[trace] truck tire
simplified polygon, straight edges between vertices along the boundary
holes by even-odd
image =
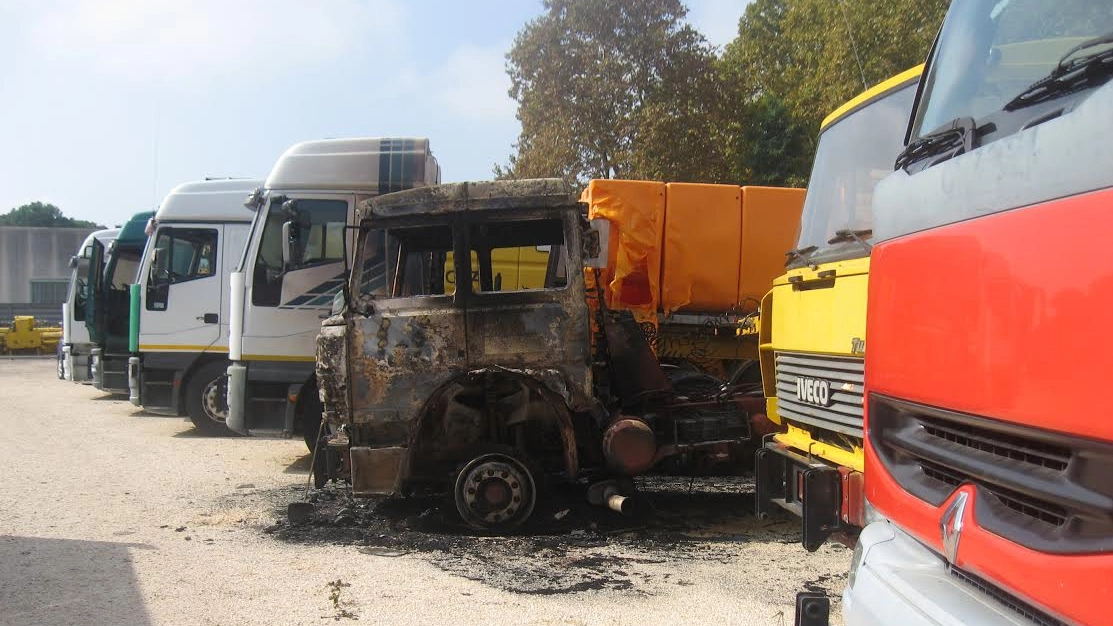
[[[465,524],[478,531],[496,533],[506,532],[520,525],[530,517],[536,501],[537,487],[533,474],[525,463],[512,454],[494,452],[478,455],[465,465],[457,475],[454,487],[454,499],[457,510]]]
[[[185,402],[187,413],[199,433],[209,436],[236,436],[225,424],[228,412],[227,399],[227,362],[210,362],[198,369],[190,378],[185,391]]]

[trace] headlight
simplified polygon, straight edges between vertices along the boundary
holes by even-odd
[[[856,541],[852,554],[852,561],[849,572],[848,579],[848,587],[852,589],[855,583],[856,575],[863,559],[864,548],[861,541]]]

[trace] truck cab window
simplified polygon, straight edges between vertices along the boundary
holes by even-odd
[[[360,266],[360,293],[380,297],[404,297],[442,295],[452,295],[455,291],[455,283],[444,272],[445,264],[450,262],[453,242],[451,226],[446,225],[409,228],[368,230],[364,233]]]
[[[160,229],[155,246],[155,260],[148,278],[148,284],[164,283],[173,284],[207,277],[215,274],[217,231],[210,229],[173,229]]]
[[[257,306],[278,306],[280,298],[284,273],[314,266],[343,261],[345,228],[348,214],[348,204],[346,200],[296,199],[287,204],[281,199],[276,198],[270,204],[260,240],[253,278],[252,303]],[[290,230],[292,259],[283,260],[283,225],[288,222],[292,225]]]
[[[477,292],[503,292],[563,288],[566,284],[566,263],[559,262],[565,251],[563,222],[559,219],[520,221],[492,221],[471,225],[469,237],[473,290]],[[550,263],[550,256],[554,257],[554,263]]]

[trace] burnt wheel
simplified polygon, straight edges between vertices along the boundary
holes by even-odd
[[[456,508],[464,522],[471,527],[483,531],[507,531],[518,526],[528,519],[532,512],[536,501],[536,485],[532,474],[522,462],[509,455],[501,453],[482,454],[466,464],[457,477],[454,491]]]

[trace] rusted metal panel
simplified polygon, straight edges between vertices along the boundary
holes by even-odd
[[[396,490],[402,466],[407,456],[407,449],[399,446],[380,448],[373,448],[362,446],[352,446],[350,450],[352,473],[352,493],[356,496],[366,496],[392,493]]]
[[[487,181],[452,183],[420,188],[379,196],[361,204],[357,215],[359,221],[418,215],[440,215],[457,212],[508,209],[519,209],[574,206],[577,201],[567,183],[559,179],[530,179],[523,180]]]
[[[316,350],[316,371],[319,397],[324,408],[323,417],[332,428],[336,428],[346,421],[349,410],[347,388],[349,379],[348,375],[346,342],[347,338],[347,328],[343,320],[329,319],[334,324],[323,326],[318,336]]]
[[[372,314],[353,319],[351,345],[351,423],[363,426],[373,445],[403,444],[408,440],[412,423],[431,394],[451,378],[468,371],[464,311],[453,304],[451,295],[435,297],[383,299],[376,300]]]

